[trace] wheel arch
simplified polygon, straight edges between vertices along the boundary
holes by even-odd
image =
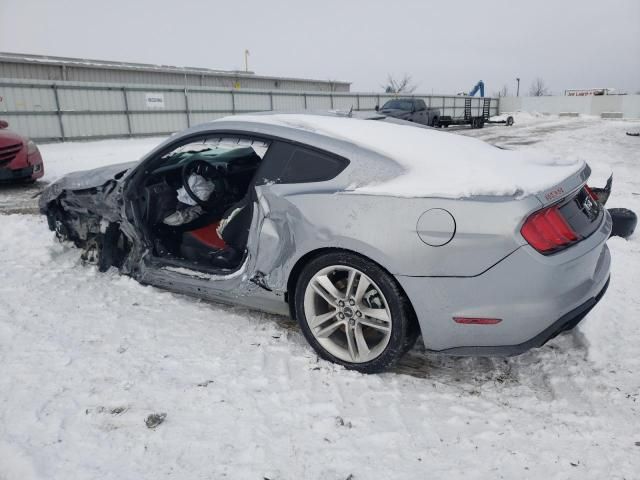
[[[359,257],[376,265],[389,275],[401,293],[408,309],[410,315],[412,328],[420,329],[418,318],[410,298],[400,283],[391,272],[377,261],[359,252],[347,248],[329,247],[323,247],[309,251],[298,259],[290,271],[287,279],[285,299],[287,301],[292,318],[294,318],[294,303],[292,300],[295,294],[295,288],[299,277],[305,266],[313,260],[327,253],[334,253],[345,252]]]

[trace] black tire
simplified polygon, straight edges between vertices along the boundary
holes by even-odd
[[[383,371],[393,365],[409,350],[413,347],[420,333],[417,321],[412,308],[408,300],[393,277],[376,264],[350,252],[331,252],[315,258],[305,265],[297,280],[293,298],[292,313],[299,325],[307,341],[323,359],[345,366],[346,368],[369,374]],[[317,340],[311,331],[306,319],[304,304],[304,297],[307,286],[316,273],[324,268],[334,265],[352,267],[363,273],[376,283],[384,297],[391,313],[391,335],[388,343],[382,352],[375,358],[364,363],[349,362],[338,358],[327,351]]]
[[[471,124],[471,128],[478,129],[483,128],[484,126],[484,121],[482,118],[478,117],[474,118],[473,117]]]
[[[438,117],[433,117],[431,121],[431,126],[434,128],[440,128],[439,121]]]
[[[608,209],[613,221],[611,236],[618,236],[623,238],[627,238],[633,234],[636,226],[637,226],[637,215],[632,211],[625,208],[612,208]]]

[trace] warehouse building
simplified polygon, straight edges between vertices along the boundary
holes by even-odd
[[[116,84],[136,84],[239,89],[321,92],[350,92],[350,82],[265,76],[258,75],[250,71],[228,71],[203,68],[170,66],[73,58],[34,55],[0,52],[0,78],[15,79],[107,83]]]

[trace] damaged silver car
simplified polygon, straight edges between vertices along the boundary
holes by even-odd
[[[472,189],[460,196],[427,191],[419,195],[396,195],[361,187],[407,178],[419,186],[399,157],[411,147],[396,154],[365,142],[383,130],[367,131],[374,120],[342,118],[333,133],[314,128],[313,115],[297,115],[307,123],[276,121],[267,115],[225,119],[193,127],[166,140],[139,161],[71,174],[52,184],[40,197],[40,209],[60,239],[73,242],[104,271],[113,267],[141,282],[206,299],[295,317],[311,346],[324,358],[362,372],[378,372],[390,366],[412,347],[421,334],[427,350],[460,355],[511,355],[521,353],[576,325],[603,295],[609,280],[610,255],[605,243],[611,231],[611,217],[586,185],[590,167],[584,165],[550,187],[526,193],[517,185],[507,192],[490,194]],[[429,162],[428,142],[439,141],[439,156],[463,141],[468,152],[477,147],[485,155],[507,154],[476,140],[425,129],[425,162]],[[418,127],[387,124],[400,143],[404,130]],[[464,168],[452,162],[451,169]]]

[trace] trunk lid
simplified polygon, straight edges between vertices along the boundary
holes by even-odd
[[[587,163],[584,167],[566,178],[560,183],[540,192],[535,195],[544,207],[558,202],[574,194],[585,185],[592,171]]]
[[[583,168],[555,186],[536,194],[543,207],[529,216],[521,230],[523,237],[535,248],[544,254],[551,254],[569,247],[587,238],[598,229],[605,214],[605,210],[595,194],[585,185],[591,171],[586,163]]]

